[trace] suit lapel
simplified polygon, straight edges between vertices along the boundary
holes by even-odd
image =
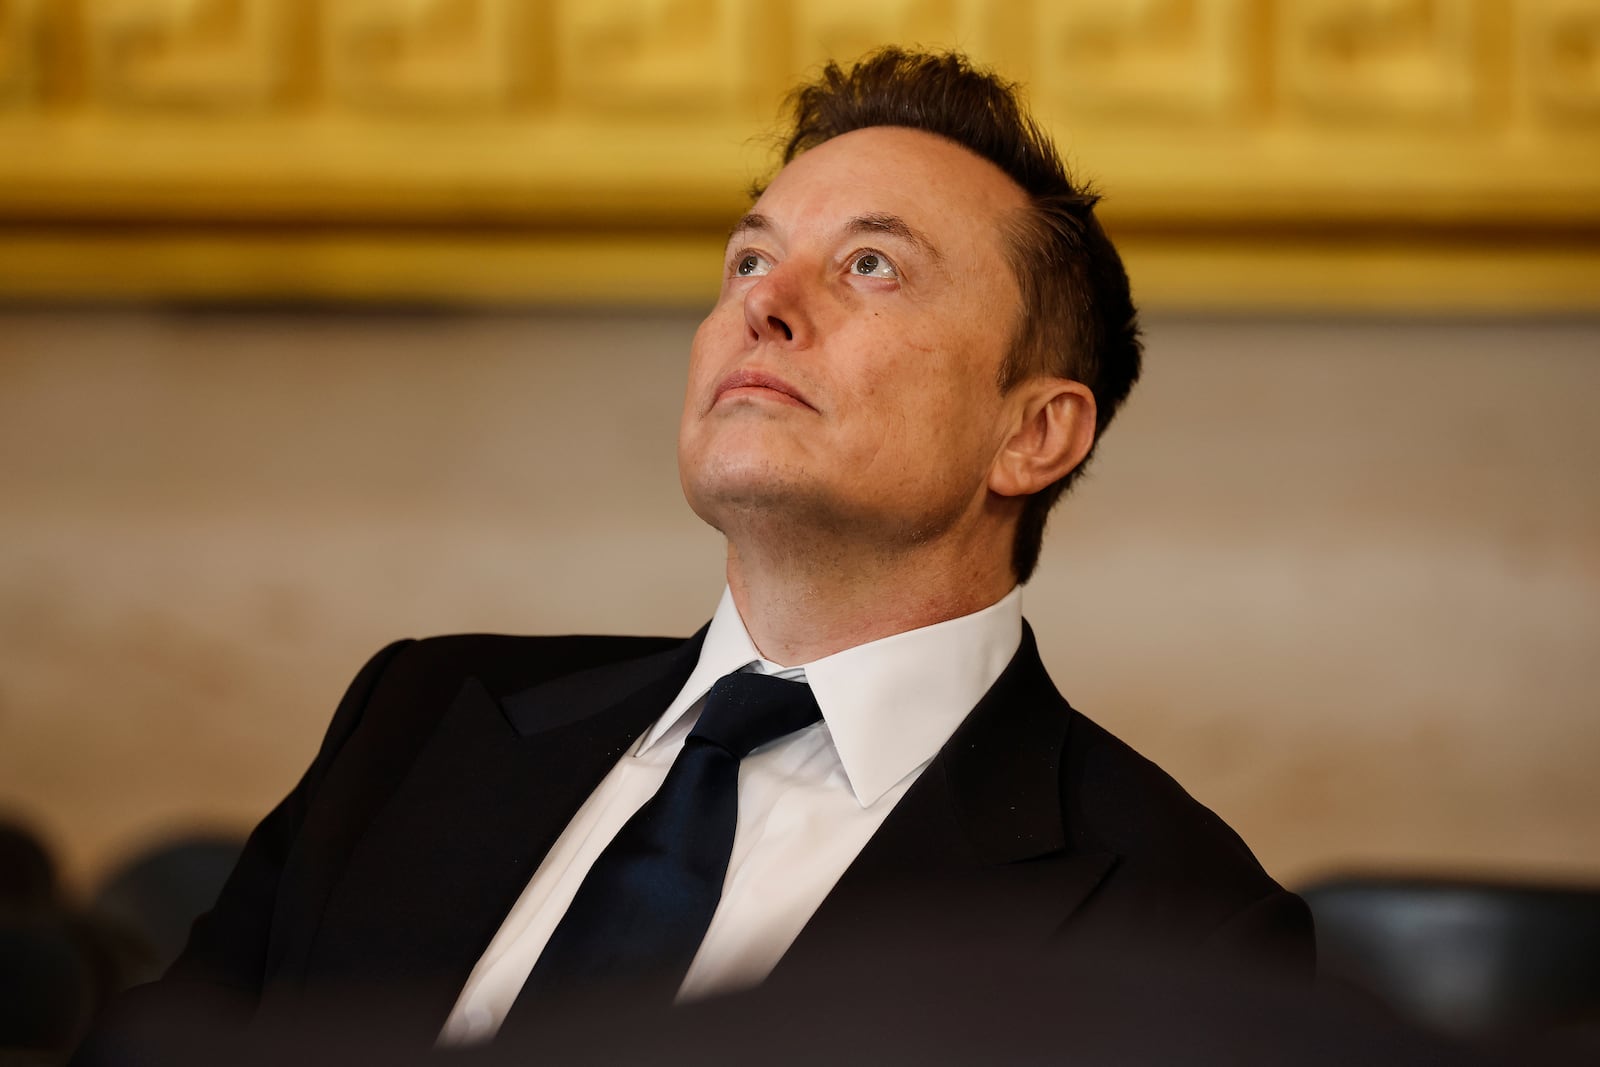
[[[421,1022],[437,1028],[486,945],[569,819],[626,750],[679,692],[697,658],[703,631],[676,650],[564,677],[497,700],[477,678],[468,678],[404,780],[358,844],[325,913],[306,971],[305,991],[322,984],[343,990],[376,980],[411,989],[421,1000]]]
[[[469,677],[393,796],[363,835],[331,896],[303,971],[306,994],[321,986],[347,992],[365,982],[408,988],[419,998],[411,1021],[420,1029],[437,1029],[476,962],[551,845],[596,785],[681,688],[697,659],[704,631],[675,650],[559,678],[526,691],[499,697]],[[904,969],[907,947],[936,943],[1016,953],[1039,948],[1103,879],[1115,857],[1074,849],[1062,813],[1062,757],[1073,712],[1052,688],[1029,630],[1007,669],[895,809],[813,916],[768,984],[802,981],[870,951],[891,968]]]
[[[931,937],[959,956],[964,952],[1028,953],[1043,946],[1102,880],[1116,860],[1110,853],[1074,848],[1063,812],[1063,761],[1074,712],[1052,685],[1040,660],[1031,630],[1025,626],[1022,644],[1011,663],[884,822],[817,911],[773,975],[774,981],[820,974],[843,958],[861,960],[864,952],[889,954],[884,963],[899,966],[918,956]]]

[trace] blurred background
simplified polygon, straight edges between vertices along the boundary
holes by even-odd
[[[1080,175],[1096,181],[1148,323],[1147,373],[1087,478],[1057,513],[1025,605],[1054,678],[1072,702],[1166,768],[1243,833],[1272,874],[1293,887],[1353,871],[1582,885],[1600,874],[1600,0],[883,0],[0,0],[0,815],[47,843],[63,893],[101,894],[144,848],[179,834],[240,835],[295,783],[356,667],[393,637],[454,631],[690,633],[710,615],[721,589],[721,544],[680,502],[672,450],[689,338],[715,293],[724,232],[770,164],[778,103],[798,76],[887,42],[958,47],[1020,82]]]

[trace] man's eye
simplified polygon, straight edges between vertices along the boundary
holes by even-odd
[[[897,272],[893,265],[884,257],[877,253],[868,251],[858,254],[852,262],[852,270],[856,275],[884,278],[892,278],[897,277]]]
[[[754,253],[745,253],[736,259],[735,273],[740,276],[756,276],[766,274],[770,269],[770,263],[761,255]]]

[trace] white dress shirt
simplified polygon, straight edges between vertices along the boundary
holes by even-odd
[[[475,967],[439,1036],[440,1045],[470,1044],[488,1040],[497,1031],[592,864],[628,818],[656,792],[692,727],[714,681],[744,668],[809,682],[822,713],[822,721],[753,752],[740,763],[737,827],[719,906],[677,994],[680,1000],[755,986],[767,976],[876,829],[1007,665],[1021,643],[1021,591],[1017,587],[999,601],[975,613],[858,646],[801,666],[785,668],[760,657],[727,590],[709,627],[697,665],[673,702],[592,793],[550,850]]]

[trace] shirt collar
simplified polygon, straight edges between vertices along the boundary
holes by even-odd
[[[718,678],[752,665],[763,672],[803,678],[810,683],[851,788],[862,807],[871,805],[905,776],[931,760],[1007,666],[1022,642],[1021,588],[1017,587],[996,603],[971,614],[866,643],[795,668],[783,668],[762,658],[752,641],[729,592],[726,588],[705,637],[698,663],[679,694],[642,740],[638,752],[650,747],[703,698]]]

